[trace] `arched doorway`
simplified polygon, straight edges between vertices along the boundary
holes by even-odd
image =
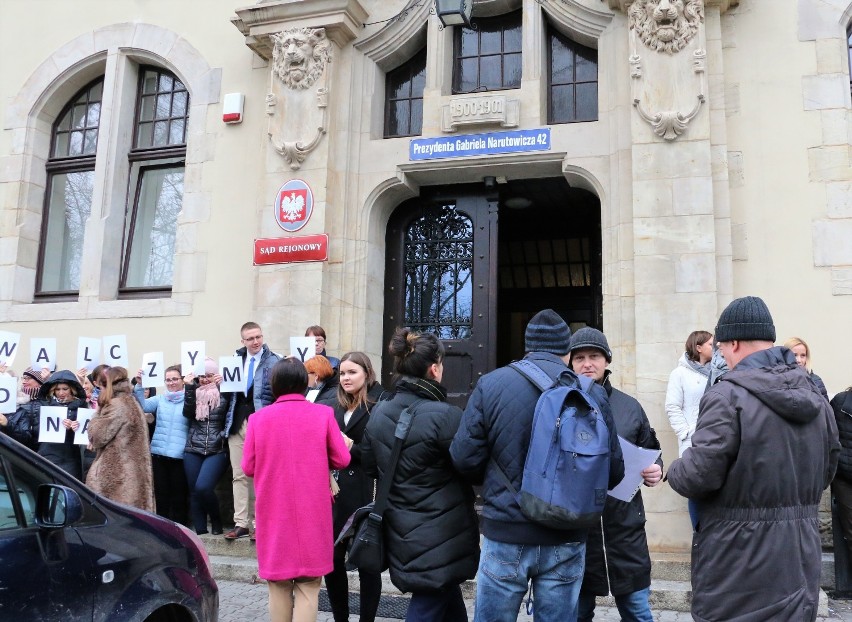
[[[384,343],[388,342],[397,325],[438,333],[447,348],[443,381],[449,392],[448,400],[462,407],[480,375],[523,355],[523,336],[526,323],[539,309],[552,308],[561,314],[575,329],[583,325],[602,326],[600,202],[590,191],[571,188],[563,178],[548,178],[422,188],[420,196],[400,204],[389,220],[386,236]],[[382,381],[388,386],[391,382],[391,357],[383,356]]]

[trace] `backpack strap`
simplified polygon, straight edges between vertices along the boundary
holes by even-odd
[[[390,459],[387,470],[380,482],[373,509],[371,514],[375,514],[381,517],[387,505],[388,497],[390,490],[392,486],[397,464],[401,453],[402,447],[410,431],[411,423],[414,416],[413,404],[403,409],[400,415],[394,433],[394,443]]]
[[[526,359],[511,362],[509,366],[524,377],[542,392],[546,391],[555,385],[559,378],[553,378],[538,365]]]

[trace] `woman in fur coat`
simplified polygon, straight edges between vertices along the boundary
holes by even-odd
[[[100,494],[112,500],[151,512],[155,512],[152,472],[147,427],[143,412],[133,395],[126,368],[112,367],[105,372],[106,382],[98,398],[99,410],[89,423],[88,434],[91,446],[97,453],[86,479],[86,484]]]

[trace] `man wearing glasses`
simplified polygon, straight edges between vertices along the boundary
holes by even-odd
[[[243,376],[246,380],[246,391],[232,393],[225,426],[228,436],[230,459],[233,472],[234,528],[223,536],[227,539],[232,540],[250,536],[249,503],[252,488],[252,484],[241,468],[247,421],[251,414],[270,403],[262,399],[264,395],[271,396],[269,388],[269,370],[281,359],[264,344],[261,327],[256,322],[247,322],[240,329],[242,347],[235,352],[243,359]]]
[[[326,353],[326,334],[323,328],[318,325],[314,325],[307,328],[305,334],[306,337],[315,337],[315,354],[324,356],[329,362],[336,373],[339,369],[340,361],[338,358],[330,356]]]

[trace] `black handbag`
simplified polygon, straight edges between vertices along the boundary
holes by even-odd
[[[408,435],[414,414],[406,407],[401,413],[394,433],[395,441],[388,467],[381,481],[375,501],[356,510],[348,520],[334,545],[349,541],[346,562],[347,569],[358,569],[365,572],[378,574],[389,568],[385,547],[382,516],[387,505],[387,500],[403,444]]]

